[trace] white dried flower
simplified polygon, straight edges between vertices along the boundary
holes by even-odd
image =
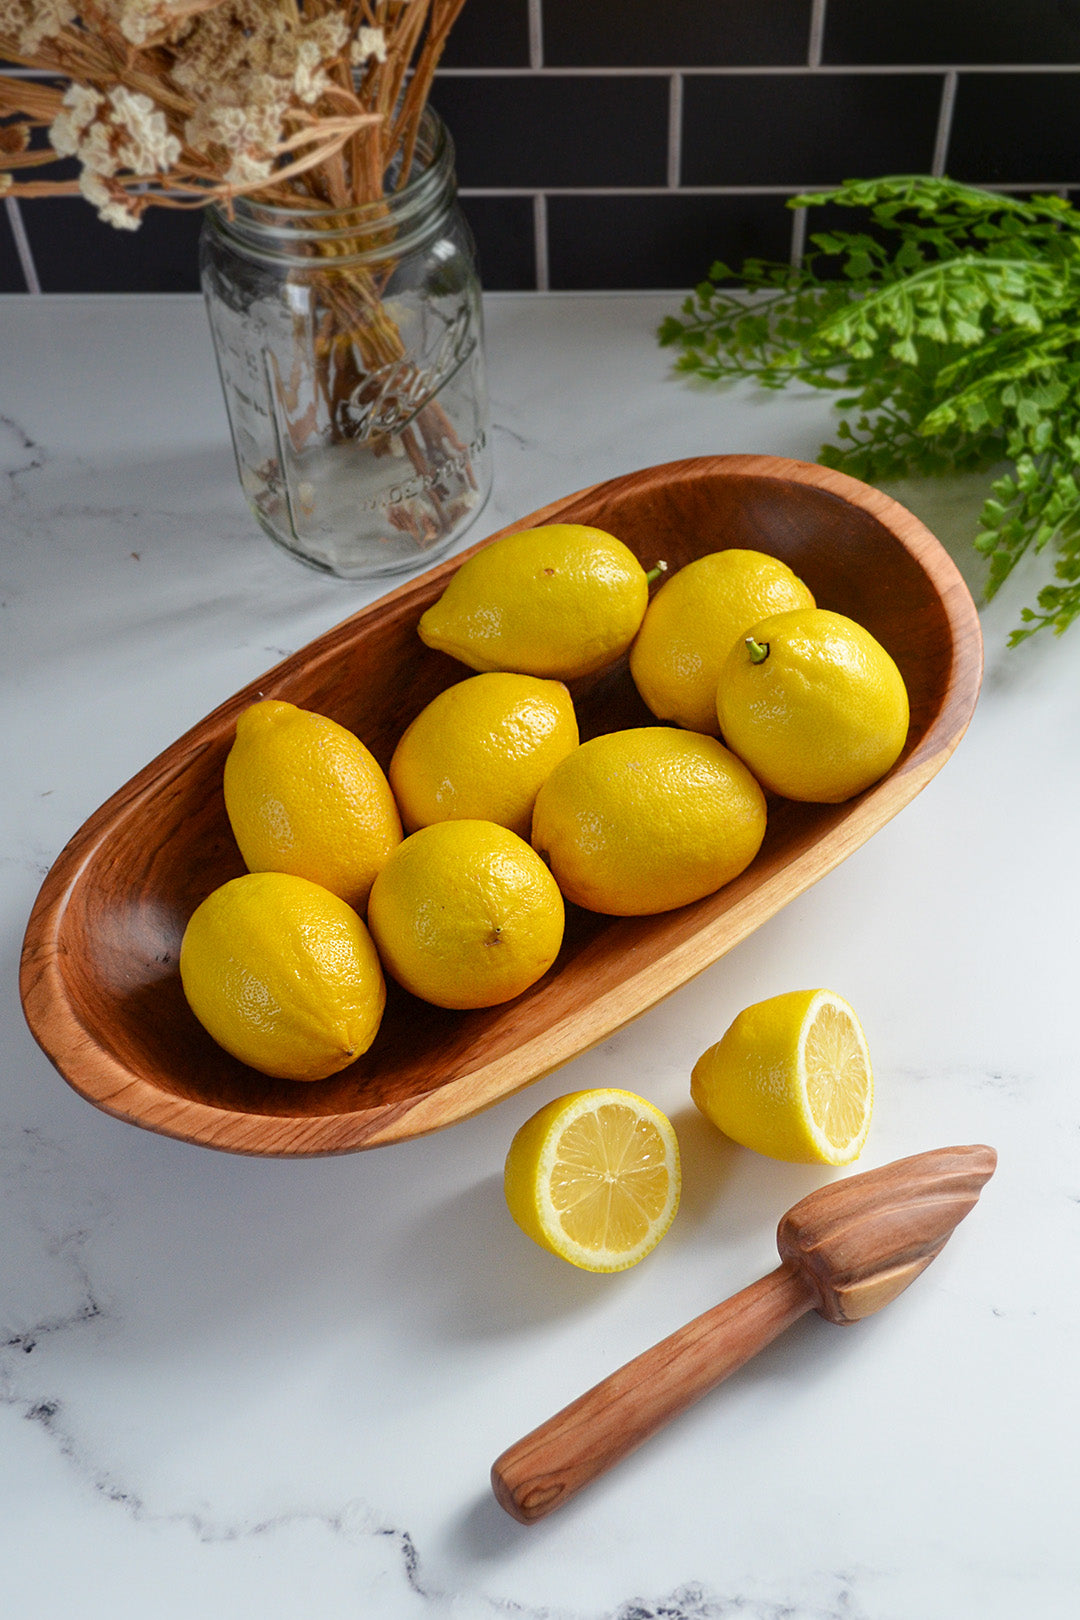
[[[153,37],[161,33],[164,25],[160,13],[162,9],[157,0],[126,0],[119,8],[117,20],[121,32],[128,41],[137,46],[143,46]]]
[[[331,78],[327,71],[328,65],[343,54],[349,40],[349,29],[345,20],[339,13],[331,13],[317,18],[303,26],[296,43],[296,63],[293,78],[294,91],[302,102],[310,105],[331,86]]]
[[[224,174],[224,179],[232,185],[247,187],[260,184],[270,179],[273,172],[273,160],[256,157],[246,152],[240,151],[234,156]]]
[[[215,7],[219,0],[98,0],[99,6],[112,16],[124,37],[138,48],[149,44],[165,42],[178,37],[189,22],[192,15]]]
[[[137,230],[141,222],[140,216],[132,211],[130,207],[120,200],[114,199],[99,210],[99,218],[105,223],[109,224],[118,229]]]
[[[4,0],[0,7],[0,33],[15,37],[20,55],[33,55],[44,41],[54,38],[76,18],[76,7],[67,0]]]
[[[385,64],[387,58],[387,48],[385,34],[382,28],[365,26],[359,28],[350,50],[350,60],[353,66],[360,66],[372,60]]]
[[[117,145],[117,156],[120,164],[137,174],[144,175],[167,171],[179,159],[182,150],[180,141],[169,132],[164,114],[148,96],[118,85],[108,93],[114,121],[127,137]]]
[[[104,102],[104,97],[92,88],[78,84],[72,84],[65,93],[60,111],[49,129],[49,140],[54,151],[61,156],[73,156],[78,150],[85,131]]]
[[[268,75],[291,82],[296,62],[296,33],[284,13],[268,13],[266,0],[225,0],[214,9],[195,17],[183,35],[183,47],[172,63],[171,76],[177,84],[190,92],[197,101],[205,98],[211,89],[226,100],[243,101],[245,82],[255,76]]]
[[[290,99],[291,85],[266,75],[251,75],[244,82],[242,103],[226,100],[210,100],[200,105],[185,126],[185,140],[196,151],[212,153],[223,151],[228,155],[223,177],[232,184],[247,186],[264,181],[272,175],[275,150],[282,137],[282,120]],[[232,86],[230,96],[237,90]]]
[[[308,105],[313,104],[329,87],[331,81],[324,67],[320,51],[315,41],[305,40],[298,45],[296,66],[293,77],[293,88],[299,100]]]
[[[96,209],[101,220],[115,228],[131,230],[138,229],[141,222],[139,214],[134,212],[131,200],[118,188],[110,188],[100,173],[90,168],[84,168],[79,177],[79,189],[82,194]]]
[[[81,194],[97,209],[102,209],[112,202],[112,194],[97,171],[85,167],[80,174],[78,183]]]
[[[304,26],[301,37],[303,42],[314,44],[322,58],[327,61],[337,57],[343,52],[349,39],[349,28],[344,18],[338,13],[329,13],[311,21]]]
[[[109,124],[100,119],[89,125],[78,147],[77,155],[84,166],[84,171],[89,171],[97,175],[113,175],[119,167],[119,160],[114,147],[114,131]]]

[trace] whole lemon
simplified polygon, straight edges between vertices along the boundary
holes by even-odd
[[[758,621],[781,611],[816,606],[812,593],[784,562],[761,551],[734,548],[701,556],[682,567],[663,584],[652,599],[630,653],[630,671],[642,699],[656,717],[705,734],[717,735],[716,691],[722,665],[733,644]]]
[[[257,873],[234,878],[211,893],[192,914],[182,940],[179,967],[184,993],[195,1016],[217,1043],[242,1062],[272,1077],[315,1082],[338,1072],[369,1048],[378,1030],[385,1004],[385,984],[374,944],[361,918],[344,901],[307,879],[280,873]]]
[[[603,734],[583,744],[556,767],[539,792],[533,814],[532,843],[548,863],[566,899],[591,910],[616,915],[644,915],[665,911],[705,897],[739,874],[756,856],[766,829],[765,797],[747,767],[715,738],[667,727],[644,727]]]
[[[405,730],[390,761],[389,780],[406,828],[411,831],[434,822],[463,819],[495,821],[527,839],[536,792],[555,765],[579,744],[578,726],[570,694],[562,682],[503,672],[479,673],[448,688],[431,701]]]
[[[642,621],[648,598],[648,578],[634,554],[618,539],[599,529],[579,524],[554,524],[503,536],[465,561],[452,577],[439,599],[423,614],[418,627],[422,641],[479,671],[501,670],[564,679],[592,673],[615,660],[629,646]]]
[[[356,736],[328,717],[273,699],[251,705],[238,718],[235,740],[224,765],[225,807],[240,851],[248,870],[285,872],[311,879],[362,910],[377,871],[402,839],[401,823],[388,780],[372,754]]]
[[[867,630],[842,614],[820,609],[786,611],[759,623],[731,651],[722,671],[717,694],[717,711],[722,735],[767,790],[797,801],[839,803],[865,789],[888,771],[902,752],[909,725],[909,701],[904,681],[893,659]]]
[[[369,902],[369,924],[384,967],[407,991],[440,1007],[464,1009],[494,1006],[519,995],[545,973],[557,956],[563,937],[564,905],[553,877],[529,845],[510,830],[483,820],[439,821],[406,837],[375,879]]]

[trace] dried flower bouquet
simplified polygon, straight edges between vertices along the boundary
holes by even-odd
[[[40,75],[0,74],[0,192],[31,196],[83,193],[111,224],[134,229],[148,205],[183,207],[253,195],[268,203],[345,207],[377,200],[394,157],[405,174],[440,54],[464,0],[77,0],[0,0],[0,57]],[[21,180],[17,175],[59,157],[77,157],[82,171],[75,179]],[[32,148],[33,130],[47,131],[48,146]]]
[[[0,0],[0,56],[17,67],[0,75],[0,196],[33,197],[82,194],[113,227],[135,229],[149,206],[188,209],[214,204],[229,215],[239,198],[274,210],[341,210],[319,222],[333,228],[325,262],[350,257],[353,210],[378,205],[409,179],[435,69],[463,0],[27,0]],[[406,410],[409,393],[420,395],[400,334],[381,296],[393,268],[392,245],[384,262],[324,276],[317,323],[319,410],[329,419],[332,436],[360,438],[374,454],[406,454],[419,474],[447,449],[464,450],[437,404]],[[441,509],[435,488],[425,503],[404,505],[394,520],[423,547],[434,542],[456,515]],[[295,447],[311,429],[311,401],[288,428]],[[345,404],[363,398],[381,389],[381,411],[356,411]],[[289,275],[311,287],[320,270],[310,259]],[[75,160],[78,172],[57,177],[57,159]],[[401,409],[385,397],[388,376],[401,394]],[[47,178],[34,173],[52,164]]]

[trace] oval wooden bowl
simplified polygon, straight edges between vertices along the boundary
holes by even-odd
[[[898,661],[912,700],[906,751],[887,777],[848,804],[816,807],[773,799],[764,846],[748,871],[712,897],[660,916],[620,920],[569,908],[565,945],[553,969],[526,994],[499,1008],[462,1014],[430,1007],[391,985],[383,1026],[370,1052],[338,1076],[312,1085],[271,1080],[236,1062],[210,1040],[186,1007],[176,965],[187,917],[213,888],[244,870],[224,812],[221,775],[239,712],[260,695],[282,699],[331,716],[360,735],[385,767],[404,725],[439,691],[472,672],[421,644],[415,625],[462,559],[453,557],[340,624],[223,704],[137,775],[84,824],[50,870],[28,922],[20,984],[28,1025],[58,1070],[87,1100],[119,1118],[177,1138],[224,1150],[272,1156],[345,1152],[402,1140],[452,1124],[507,1096],[605,1038],[710,964],[840,862],[914,797],[947,760],[970,722],[981,678],[981,639],[976,611],[958,570],[928,530],[894,500],[850,478],[815,465],[761,456],[719,456],[670,463],[596,485],[523,518],[513,529],[557,520],[593,523],[623,538],[648,568],[662,557],[673,570],[696,556],[727,547],[753,547],[781,557],[806,581],[820,603],[863,622]],[[625,661],[574,688],[583,735],[654,722],[637,697]]]

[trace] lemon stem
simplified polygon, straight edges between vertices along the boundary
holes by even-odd
[[[770,648],[768,643],[759,643],[751,636],[747,636],[745,640],[748,648],[751,661],[754,665],[763,663],[769,655]]]
[[[667,572],[668,566],[666,561],[660,560],[646,575],[647,584],[651,584],[663,574]]]

